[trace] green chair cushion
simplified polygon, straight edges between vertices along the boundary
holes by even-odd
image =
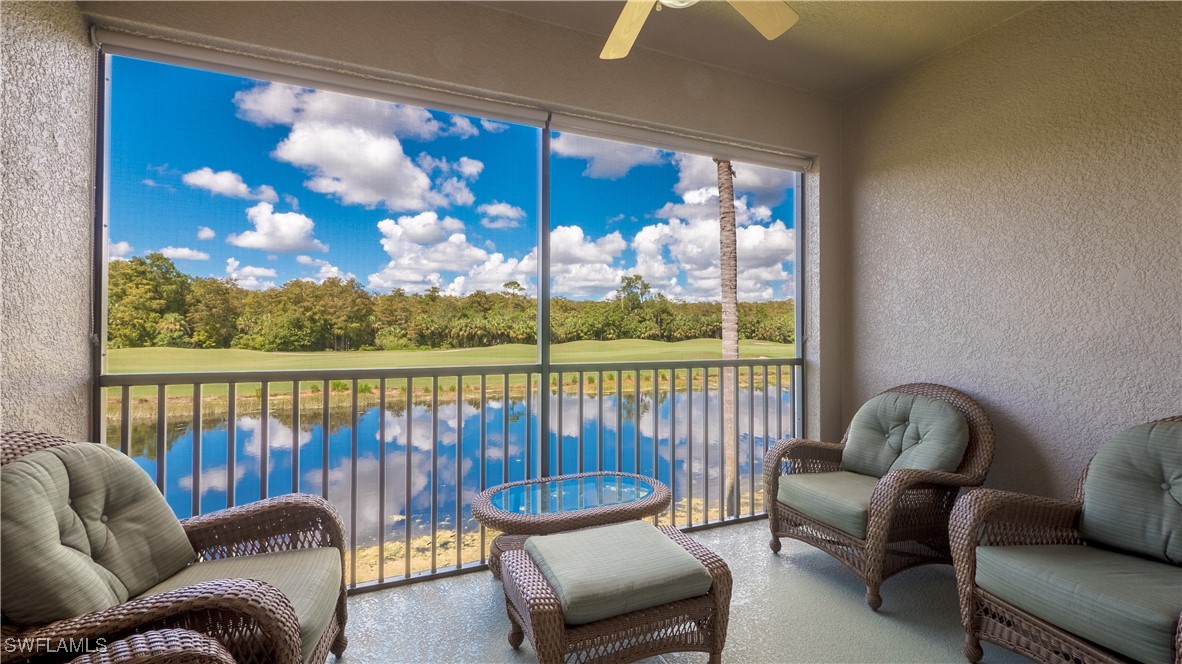
[[[948,402],[923,396],[887,391],[871,399],[858,410],[851,422],[842,456],[842,469],[879,478],[892,469],[913,469],[953,471],[959,466],[968,444],[969,432],[965,417]]]
[[[140,597],[145,597],[211,580],[241,578],[255,579],[273,585],[290,600],[299,623],[303,655],[306,662],[331,622],[340,595],[342,579],[342,564],[339,548],[321,547],[233,557],[195,563],[144,592]]]
[[[1145,662],[1173,662],[1175,629],[1182,609],[1182,567],[1088,546],[1070,545],[1046,545],[1042,546],[983,546],[976,549],[976,584],[1003,600],[1069,632],[1133,659]]]
[[[865,538],[870,500],[879,478],[843,471],[836,472],[789,474],[779,478],[777,500],[803,514],[859,538]]]
[[[115,606],[172,575],[197,557],[174,513],[147,474],[132,459],[103,445],[79,443],[40,450],[0,467],[0,574],[3,578],[3,615],[20,624],[38,624],[74,617]]]
[[[639,521],[552,535],[530,537],[523,546],[559,598],[566,624],[584,624],[626,613],[706,594],[712,585],[712,578],[706,568],[692,555],[652,525]]]
[[[1182,423],[1174,422],[1146,423],[1120,432],[1103,444],[1090,463],[1085,483],[1080,527],[1083,538],[1115,548],[1182,565]]]

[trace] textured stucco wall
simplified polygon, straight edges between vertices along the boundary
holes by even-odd
[[[0,428],[45,430],[79,440],[89,437],[90,328],[91,324],[93,111],[95,60],[81,12],[74,3],[0,3],[0,181],[0,263]]]
[[[1182,411],[1182,24],[1182,4],[1046,3],[848,101],[843,122],[849,255],[849,368],[844,392],[846,417],[878,390],[913,379],[946,383],[976,396],[990,413],[998,435],[997,457],[988,484],[1065,497],[1099,442],[1119,428]]]
[[[469,3],[439,2],[242,3],[234,2],[83,2],[84,13],[99,25],[172,37],[179,40],[328,66],[344,62],[348,67],[462,91],[526,101],[551,110],[586,111],[652,125],[790,149],[816,155],[828,174],[821,194],[810,198],[806,265],[817,266],[806,284],[805,307],[812,333],[806,356],[811,379],[807,424],[810,435],[839,436],[841,424],[841,367],[844,329],[841,279],[843,255],[840,204],[840,115],[837,101],[639,48],[622,61],[599,61],[602,38]],[[809,177],[814,182],[820,179],[819,167]]]

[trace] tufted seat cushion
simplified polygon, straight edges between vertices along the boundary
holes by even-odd
[[[911,469],[955,471],[962,460],[969,438],[968,424],[963,415],[948,402],[923,396],[887,391],[871,399],[858,410],[851,422],[842,456],[842,469],[878,478],[895,469]]]
[[[310,661],[318,643],[331,623],[340,595],[342,576],[341,552],[333,547],[318,547],[225,558],[195,563],[145,591],[140,597],[147,597],[207,581],[221,579],[250,578],[268,583],[278,589],[290,601],[299,625],[302,648],[306,661]]]
[[[559,598],[565,623],[572,625],[584,624],[614,616],[706,594],[714,581],[710,573],[694,556],[652,525],[641,520],[553,535],[530,537],[523,547]]]
[[[1173,641],[1182,604],[1182,571],[1176,566],[1088,546],[1068,545],[1034,545],[1030,546],[981,546],[976,549],[976,584],[1002,600],[1072,633],[1138,661],[1164,664],[1175,661]]]
[[[196,556],[181,525],[149,477],[130,458],[104,446],[82,442],[35,452],[0,467],[0,575],[3,579],[3,615],[20,624],[39,624],[109,608],[141,593],[188,565]]]
[[[1117,433],[1102,446],[1091,461],[1085,481],[1080,531],[1084,538],[1107,546],[1182,565],[1182,422],[1150,422]]]
[[[865,538],[867,526],[869,506],[879,479],[846,471],[835,472],[789,474],[781,477],[778,484],[777,500],[801,513],[859,538]]]

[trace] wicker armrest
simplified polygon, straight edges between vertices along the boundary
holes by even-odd
[[[829,472],[840,470],[841,455],[845,445],[838,443],[830,443],[805,439],[790,438],[780,440],[767,451],[763,464],[764,488],[768,500],[773,500],[777,493],[779,476],[786,473]]]
[[[340,518],[334,507],[324,499],[308,494],[289,494],[185,519],[181,522],[192,545],[202,560],[207,560],[285,550],[331,546],[340,549],[343,562],[345,550],[344,529]]]
[[[285,664],[298,664],[301,660],[301,642],[298,621],[288,598],[276,588],[264,582],[251,579],[218,579],[134,600],[100,611],[23,630],[14,636],[20,643],[29,645],[29,649],[3,650],[2,662],[19,661],[38,655],[63,639],[96,641],[101,638],[118,639],[134,633],[166,627],[193,629],[215,636],[226,642],[232,639],[241,644],[247,643],[245,636],[254,635],[250,640],[263,648],[269,661]]]
[[[975,549],[979,544],[996,545],[1042,545],[1051,544],[1074,545],[1082,544],[1078,530],[1078,522],[1081,511],[1081,503],[993,489],[977,489],[964,494],[954,505],[949,524],[950,544],[960,600],[962,625],[967,631],[971,631],[974,612],[973,608],[976,571]]]
[[[234,664],[234,659],[222,644],[210,636],[183,629],[160,629],[132,635],[113,643],[102,641],[95,652],[88,653],[72,660],[70,664]]]

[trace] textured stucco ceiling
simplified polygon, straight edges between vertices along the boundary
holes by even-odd
[[[1030,8],[1034,2],[850,2],[794,1],[788,3],[801,15],[798,24],[777,40],[768,43],[726,2],[705,0],[685,9],[665,9],[651,13],[634,47],[648,49],[728,69],[761,79],[833,97],[842,97],[931,56]],[[484,2],[484,6],[607,38],[624,3],[605,0],[555,0],[547,1]]]

